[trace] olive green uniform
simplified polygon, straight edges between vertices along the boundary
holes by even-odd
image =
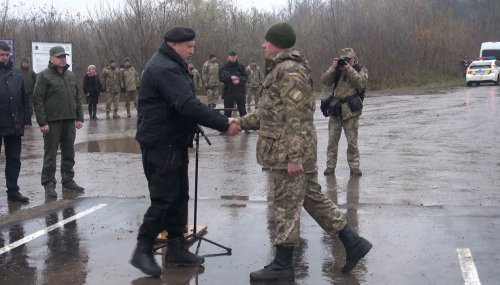
[[[125,67],[121,69],[122,75],[123,84],[124,89],[125,103],[127,114],[130,115],[130,103],[132,100],[137,110],[137,92],[140,81],[139,80],[139,76],[137,72],[133,66],[129,67]]]
[[[57,150],[60,145],[61,152],[61,173],[63,185],[72,181],[74,176],[74,144],[76,132],[75,121],[84,122],[81,98],[78,89],[74,73],[68,69],[69,65],[66,66],[62,75],[51,62],[48,68],[39,73],[34,90],[33,103],[38,125],[43,126],[48,124],[49,128],[49,132],[43,135],[44,139],[44,153],[43,166],[41,180],[42,186],[51,183],[56,183],[55,175]]]
[[[217,62],[211,63],[210,61],[206,61],[202,68],[202,77],[203,85],[205,86],[207,94],[207,102],[210,106],[215,107],[220,96],[219,68],[219,66]]]
[[[113,102],[113,111],[115,115],[118,110],[121,89],[123,85],[122,80],[121,71],[117,68],[114,69],[110,68],[104,68],[101,77],[101,84],[104,90],[106,90],[106,111],[109,113],[111,110],[111,105]]]

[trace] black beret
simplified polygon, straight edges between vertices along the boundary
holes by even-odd
[[[190,41],[195,39],[195,32],[193,29],[186,27],[174,27],[166,32],[164,36],[164,40],[168,42],[183,42]]]

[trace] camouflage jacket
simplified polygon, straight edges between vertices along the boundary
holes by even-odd
[[[257,66],[255,69],[253,68],[249,65],[248,67],[247,65],[246,71],[248,75],[248,86],[251,87],[260,87],[262,82],[263,77],[261,72],[260,67]]]
[[[359,73],[353,67],[349,67],[346,71],[342,70],[342,74],[339,82],[334,92],[334,96],[340,99],[340,100],[344,100],[348,97],[356,94],[357,90],[361,90],[365,88],[367,84],[368,78],[368,71],[366,67],[362,67]],[[334,83],[335,76],[337,72],[332,66],[320,77],[324,85],[332,86]],[[345,120],[361,115],[362,110],[354,112],[351,111],[346,101],[341,104],[342,112],[342,119]]]
[[[113,93],[120,92],[123,85],[122,80],[120,69],[116,68],[114,70],[110,68],[105,68],[102,73],[101,76],[101,85],[106,92],[111,92]]]
[[[139,76],[137,72],[133,66],[132,66],[128,68],[121,68],[123,86],[126,92],[127,91],[134,91],[138,89],[139,83]]]
[[[196,68],[193,68],[190,72],[193,76],[193,81],[195,89],[196,90],[200,89],[203,85],[202,79],[200,75],[200,74]]]
[[[202,69],[202,75],[203,85],[207,88],[211,88],[219,86],[219,67],[218,63],[211,63],[208,61],[206,61],[203,66]]]
[[[263,82],[260,103],[260,108],[255,112],[246,115],[239,120],[243,129],[260,129],[257,144],[257,160],[262,166],[274,169],[287,169],[289,163],[301,163],[306,173],[317,171],[317,138],[316,131],[313,121],[313,116],[315,109],[315,99],[313,91],[309,64],[302,54],[294,49],[289,49],[277,55],[266,63],[266,76]]]

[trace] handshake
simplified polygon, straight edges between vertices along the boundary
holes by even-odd
[[[225,135],[230,136],[234,136],[241,132],[241,128],[239,120],[235,118],[228,118],[228,121],[229,127],[225,133]]]

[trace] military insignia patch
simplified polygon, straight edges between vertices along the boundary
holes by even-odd
[[[300,74],[299,70],[293,68],[289,68],[287,71],[287,75],[290,76],[299,76]]]

